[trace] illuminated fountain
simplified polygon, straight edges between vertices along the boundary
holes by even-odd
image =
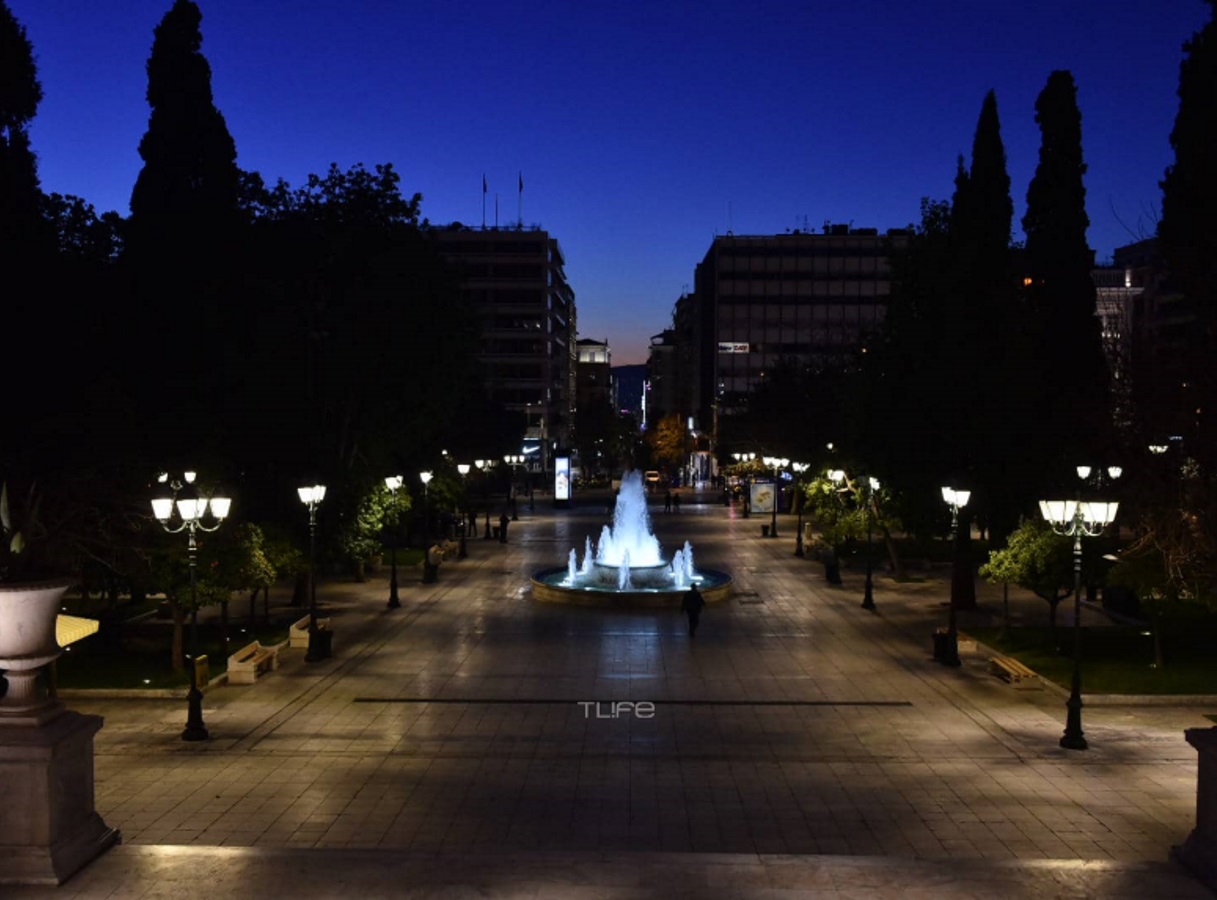
[[[708,602],[730,595],[731,579],[726,573],[694,568],[692,547],[688,541],[665,562],[658,539],[652,532],[642,475],[637,471],[629,471],[623,477],[613,514],[613,524],[603,526],[599,540],[594,546],[590,536],[585,539],[582,557],[572,547],[565,567],[540,571],[533,576],[534,595],[541,600],[572,603],[636,605],[666,605],[677,602],[692,585],[696,585]]]

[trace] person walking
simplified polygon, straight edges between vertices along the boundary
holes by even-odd
[[[672,498],[672,505],[675,512],[678,513],[680,512],[681,500],[681,496],[679,491],[676,491]]]
[[[673,507],[673,499],[671,490],[666,490],[664,498],[664,512],[671,512]]]
[[[697,587],[693,584],[682,599],[682,610],[686,613],[689,623],[689,632],[690,638],[694,636],[699,623],[700,614],[705,602]]]
[[[507,533],[508,525],[510,520],[505,510],[501,514],[499,520],[500,527],[499,532],[499,543],[507,543]]]

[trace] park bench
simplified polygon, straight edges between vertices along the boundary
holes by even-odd
[[[1016,683],[1037,677],[1035,672],[1014,658],[1002,656],[995,656],[990,659],[990,671],[1009,682]]]
[[[253,684],[262,673],[278,668],[277,648],[263,646],[255,640],[230,656],[228,662],[228,684]]]
[[[309,617],[307,615],[289,626],[289,639],[288,646],[292,649],[307,649],[309,644]],[[328,630],[330,625],[330,618],[317,618],[317,630]]]

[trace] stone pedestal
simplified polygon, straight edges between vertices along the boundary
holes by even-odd
[[[1217,890],[1217,727],[1204,729],[1194,728],[1185,730],[1186,739],[1198,752],[1197,812],[1195,828],[1183,844],[1172,849],[1172,857],[1186,867],[1210,888]]]
[[[101,717],[65,711],[46,722],[27,724],[0,720],[0,784],[4,798],[0,805],[0,884],[60,884],[94,858],[121,839],[118,831],[107,826],[94,809],[93,739],[104,723]]]

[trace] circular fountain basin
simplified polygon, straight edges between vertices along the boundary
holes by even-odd
[[[631,589],[622,591],[616,587],[616,567],[599,567],[612,576],[611,584],[586,583],[576,584],[563,584],[569,577],[569,567],[556,567],[535,572],[531,579],[534,598],[541,601],[577,605],[625,607],[679,607],[688,587],[646,586],[637,584]],[[727,573],[715,570],[699,569],[693,580],[707,604],[727,599],[731,595],[733,580]],[[657,573],[668,570],[667,566],[652,567],[631,567],[631,581],[643,580],[648,572]]]

